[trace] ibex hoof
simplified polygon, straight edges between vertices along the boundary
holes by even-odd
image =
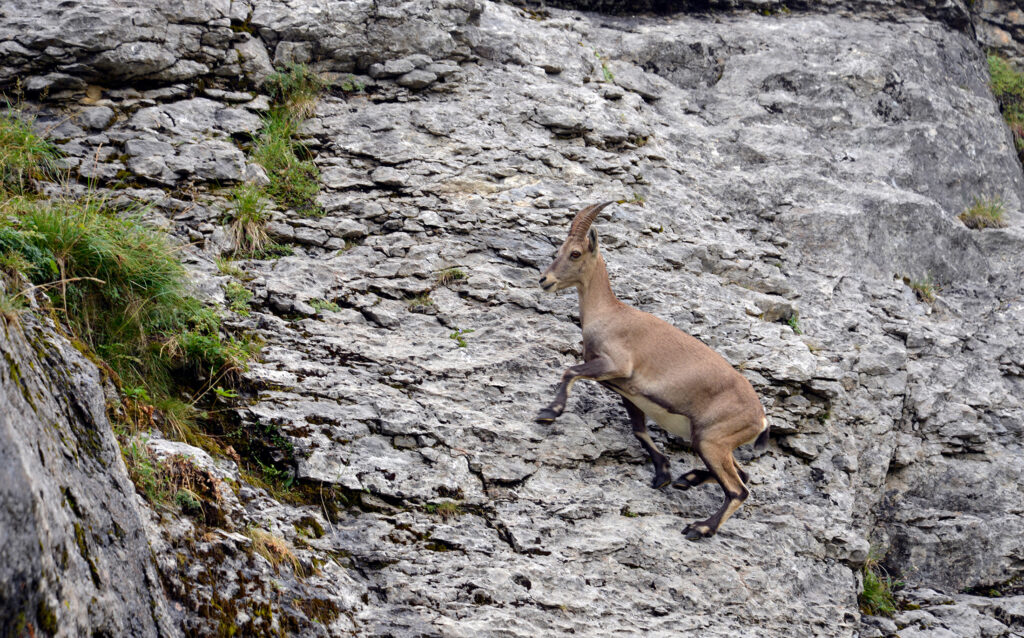
[[[703,523],[693,523],[684,528],[683,532],[686,539],[693,541],[712,536],[714,532],[709,526]]]
[[[672,481],[671,476],[667,475],[656,475],[652,482],[652,489],[660,489],[668,485]]]
[[[683,477],[681,477],[672,483],[672,487],[682,490],[687,490],[691,488],[692,484],[687,480]]]
[[[555,421],[559,414],[550,408],[544,408],[539,412],[535,418],[536,423],[551,423]]]

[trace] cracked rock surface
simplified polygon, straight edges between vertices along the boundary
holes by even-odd
[[[131,27],[103,37],[85,27],[58,43],[50,30],[14,36],[26,19],[59,13],[48,2],[0,9],[1,80],[23,72],[52,93],[38,119],[80,175],[135,180],[123,195],[155,203],[151,216],[192,245],[186,257],[201,292],[221,301],[226,280],[212,261],[233,248],[220,222],[226,203],[217,187],[261,175],[237,144],[255,131],[269,103],[254,90],[273,64],[297,61],[365,83],[365,92],[331,90],[302,129],[320,171],[319,219],[276,210],[268,231],[295,247],[292,257],[238,262],[254,295],[252,315],[228,322],[265,340],[261,358],[245,375],[256,394],[236,414],[243,423],[277,428],[294,448],[293,475],[320,503],[288,505],[247,484],[225,499],[225,528],[193,542],[191,523],[150,515],[146,526],[162,573],[191,584],[172,591],[181,625],[194,634],[215,634],[218,625],[202,614],[223,595],[274,606],[280,617],[265,623],[245,610],[240,626],[285,628],[304,635],[418,636],[657,635],[746,636],[1008,636],[1024,631],[1021,598],[966,595],[1017,582],[1024,570],[1024,289],[1024,181],[1011,138],[988,87],[985,60],[961,3],[845,3],[833,14],[799,10],[767,16],[751,11],[630,17],[551,10],[544,15],[493,2],[194,2],[173,18],[141,1]],[[617,399],[591,383],[576,384],[566,413],[553,426],[533,423],[564,369],[582,357],[575,294],[544,295],[535,284],[580,206],[611,199],[632,201],[607,208],[595,225],[617,296],[701,338],[741,370],[763,399],[774,430],[768,451],[739,450],[753,495],[715,538],[685,542],[682,527],[713,512],[722,501],[719,489],[651,490],[651,468]],[[862,618],[857,599],[862,567],[873,544],[907,587],[905,608],[892,619]],[[253,522],[276,531],[315,576],[295,578],[253,557],[240,530]],[[976,232],[956,218],[976,197],[1003,200],[1008,227]],[[701,463],[681,441],[652,429],[679,474]],[[103,72],[112,74],[98,101],[68,102]],[[232,460],[203,459],[220,477],[238,478]],[[910,286],[927,280],[938,288],[935,302],[921,301]]]

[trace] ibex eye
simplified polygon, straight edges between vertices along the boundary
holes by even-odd
[[[574,260],[580,258],[581,254],[579,251],[572,251],[571,255],[570,253],[570,258]]]

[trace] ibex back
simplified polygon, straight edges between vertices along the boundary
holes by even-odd
[[[593,379],[621,395],[635,435],[650,456],[655,468],[654,489],[670,484],[683,490],[714,480],[722,487],[726,497],[720,509],[707,520],[691,523],[682,532],[691,540],[714,535],[749,495],[746,473],[740,469],[732,453],[737,447],[756,440],[757,448],[767,445],[768,423],[762,406],[751,384],[718,354],[698,340],[657,317],[624,304],[612,292],[604,260],[600,254],[595,230],[591,226],[598,213],[612,201],[586,207],[575,216],[567,237],[539,282],[544,291],[553,292],[574,286],[578,291],[583,338],[584,363],[565,369],[553,402],[538,413],[537,422],[552,422],[563,412],[571,385],[578,379]],[[668,460],[655,445],[646,428],[646,416],[653,418],[664,430],[688,440],[707,468],[690,470],[672,482]]]

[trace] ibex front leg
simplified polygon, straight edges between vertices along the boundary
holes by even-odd
[[[551,423],[564,411],[571,386],[578,379],[604,380],[626,376],[609,357],[602,355],[587,362],[566,369],[563,375],[554,400],[536,416],[535,421],[539,423]]]

